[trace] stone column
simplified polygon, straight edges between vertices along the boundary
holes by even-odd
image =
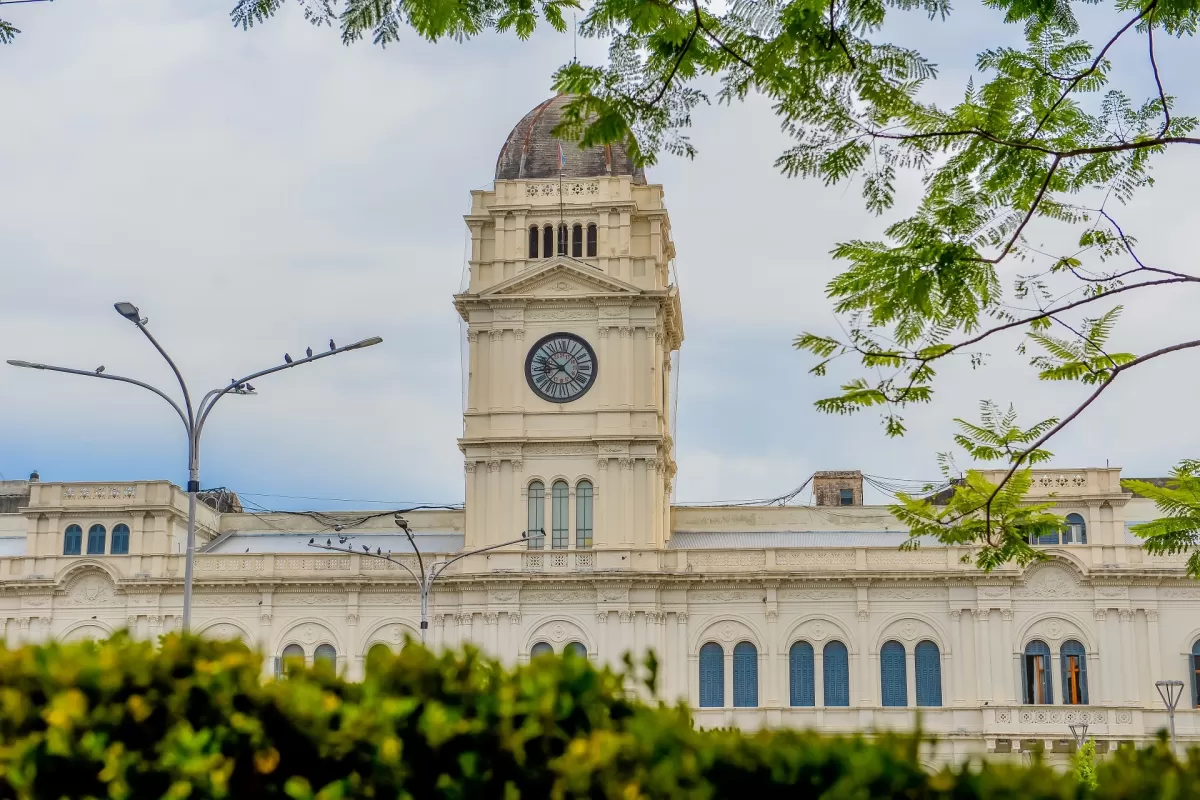
[[[871,651],[869,613],[865,608],[860,607],[857,614],[859,625],[859,641],[857,654],[850,654],[852,661],[857,657],[857,687],[851,686],[852,692],[857,691],[859,706],[869,706],[878,705],[875,698],[880,694],[877,676],[879,671],[873,668],[877,655]]]
[[[1149,663],[1149,670],[1150,674],[1147,679],[1143,681],[1143,691],[1151,701],[1156,699],[1157,690],[1152,684],[1163,673],[1161,668],[1162,655],[1159,622],[1159,611],[1155,609],[1147,609],[1145,613],[1146,617]]]
[[[633,366],[632,339],[633,328],[622,326],[619,330],[620,340],[620,356],[623,367],[620,371],[620,388],[618,405],[623,408],[631,408],[633,393],[631,382]]]
[[[782,677],[787,674],[783,661],[786,657],[785,653],[781,651],[778,641],[778,610],[768,610],[766,614],[768,642],[764,642],[764,649],[767,659],[766,677],[767,681],[766,691],[761,695],[766,701],[765,705],[776,707],[782,705],[780,693]]]
[[[619,629],[617,650],[614,654],[614,663],[618,663],[626,651],[630,651],[636,662],[638,655],[635,641],[634,626],[635,611],[620,611],[619,616]]]
[[[625,547],[631,547],[634,541],[635,517],[633,502],[634,476],[634,460],[628,457],[619,459],[622,489],[620,496],[614,499],[618,508],[623,509],[623,529],[621,533],[621,544]]]
[[[1012,660],[1009,654],[1013,652],[1013,611],[1009,608],[1001,609],[1001,627],[1003,639],[1001,646],[997,648],[996,671],[993,677],[993,684],[997,686],[997,695],[1010,705],[1017,703],[1014,684],[1015,679],[1012,668]]]
[[[990,702],[994,697],[993,688],[990,637],[988,622],[990,614],[990,609],[977,609],[974,613],[975,624],[973,632],[977,656],[977,692],[979,700]]]
[[[685,610],[676,613],[677,626],[676,630],[678,662],[676,669],[678,670],[677,697],[684,699],[691,705],[695,705],[690,688],[692,684],[692,676],[696,671],[689,645],[688,630],[689,613]]]
[[[597,460],[597,467],[596,478],[593,484],[593,549],[601,549],[607,546],[611,539],[608,529],[608,521],[610,516],[606,504],[608,491],[608,457],[601,456]]]
[[[487,653],[493,657],[498,658],[502,658],[502,654],[499,646],[499,616],[498,612],[489,611],[483,614],[485,628],[484,637],[485,642],[484,647]]]
[[[1123,700],[1125,705],[1134,706],[1138,704],[1138,687],[1141,682],[1137,672],[1136,659],[1136,642],[1133,625],[1133,613],[1127,609],[1120,609],[1119,614],[1119,622],[1122,657]]]
[[[467,336],[469,353],[467,410],[473,412],[479,409],[480,379],[479,368],[479,330],[468,330]]]
[[[950,705],[958,707],[968,705],[966,694],[964,677],[965,673],[964,655],[962,645],[963,639],[961,627],[961,609],[952,609],[949,613],[949,654],[943,654],[944,673],[947,679],[945,690],[951,701]]]
[[[502,399],[497,393],[496,388],[497,382],[492,374],[497,369],[503,369],[504,362],[502,358],[502,343],[503,331],[499,329],[490,329],[488,334],[486,342],[481,341],[481,345],[486,344],[479,357],[481,377],[481,387],[483,394],[480,399],[484,408],[493,411],[498,410]]]
[[[1098,660],[1104,664],[1098,673],[1094,672],[1089,672],[1089,681],[1095,681],[1100,702],[1097,704],[1110,705],[1115,703],[1116,692],[1115,677],[1118,670],[1117,663],[1121,657],[1112,645],[1108,629],[1108,617],[1106,609],[1096,608],[1094,612],[1094,618],[1097,623],[1098,639]]]
[[[432,616],[433,633],[432,636],[432,642],[434,650],[440,652],[446,648],[445,625],[445,614],[435,613]]]
[[[915,646],[909,647],[905,646],[906,675],[906,690],[907,706],[914,707],[917,705],[916,698],[916,679],[915,656]]]
[[[498,543],[505,540],[497,537],[502,533],[499,529],[503,520],[501,513],[503,506],[500,475],[501,461],[496,458],[487,462],[487,500],[485,526],[487,532],[485,541],[489,543]],[[551,487],[546,487],[548,494]],[[545,546],[549,547],[549,541]]]

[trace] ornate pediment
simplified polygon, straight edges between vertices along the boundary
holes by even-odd
[[[488,289],[480,294],[480,298],[514,297],[564,298],[603,295],[635,295],[643,293],[638,287],[607,275],[596,268],[564,258],[552,259]]]

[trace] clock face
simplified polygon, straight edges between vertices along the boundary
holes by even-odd
[[[595,353],[589,344],[581,337],[568,333],[554,333],[542,338],[532,347],[526,360],[525,371],[529,386],[537,395],[551,402],[564,403],[578,399],[590,389],[596,378],[597,368]]]

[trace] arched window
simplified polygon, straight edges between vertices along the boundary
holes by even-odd
[[[895,641],[887,641],[880,650],[880,666],[882,690],[882,705],[890,707],[904,707],[908,705],[907,696],[906,655],[903,645]]]
[[[331,645],[326,643],[318,646],[314,652],[314,657],[313,661],[314,665],[325,665],[336,672],[336,649]]]
[[[842,642],[834,640],[826,644],[823,650],[823,705],[827,707],[842,707],[849,706],[849,684],[848,651],[846,647]]]
[[[1033,640],[1026,646],[1022,663],[1024,694],[1024,703],[1029,704],[1048,704],[1052,703],[1050,667],[1050,650],[1047,644],[1039,640]]]
[[[586,252],[588,257],[595,257],[597,254],[597,227],[594,223],[587,226],[587,248]]]
[[[546,225],[543,230],[542,258],[550,258],[554,252],[554,228],[550,225]]]
[[[371,646],[367,653],[365,661],[365,669],[367,676],[376,676],[385,672],[390,665],[394,658],[391,648],[385,644],[380,642]]]
[[[537,225],[531,225],[529,229],[528,244],[528,258],[533,259],[538,258],[539,230]]]
[[[752,643],[743,641],[737,644],[734,649],[733,660],[733,706],[738,707],[758,707],[758,655],[756,647]]]
[[[564,649],[564,655],[568,654],[572,656],[583,658],[587,658],[587,650],[585,645],[577,641],[569,642]]]
[[[558,243],[557,254],[561,256],[566,256],[568,251],[567,246],[568,229],[565,223],[563,223],[558,226]]]
[[[280,657],[276,662],[276,675],[277,677],[283,674],[287,663],[298,662],[302,667],[305,662],[305,654],[303,648],[296,644],[289,644],[284,648]]]
[[[808,707],[815,706],[814,665],[814,649],[809,642],[798,641],[791,646],[789,653],[790,691],[790,704],[794,707]]]
[[[64,536],[63,555],[80,555],[82,542],[82,530],[79,525],[73,524],[66,528]]]
[[[569,545],[569,490],[566,481],[556,481],[552,486],[552,549],[566,549]]]
[[[112,533],[111,550],[111,554],[128,554],[129,550],[129,542],[130,532],[128,526],[122,523],[114,526]]]
[[[1076,705],[1085,705],[1089,704],[1086,665],[1086,651],[1082,644],[1075,640],[1068,640],[1061,645],[1060,652],[1060,659],[1062,678],[1063,704]]]
[[[1064,544],[1086,544],[1086,524],[1082,516],[1076,513],[1071,513],[1066,516],[1062,542]]]
[[[934,642],[926,640],[917,644],[915,648],[916,696],[916,706],[926,706],[937,707],[942,705],[942,696],[940,662],[940,652],[938,647]]]
[[[542,549],[544,545],[544,536],[534,535],[540,532],[544,532],[544,485],[538,481],[530,483],[527,492],[528,500],[527,523],[528,549]]]
[[[572,228],[571,247],[571,255],[574,257],[582,257],[583,253],[583,229],[581,224],[575,223]]]
[[[1200,707],[1200,639],[1193,646],[1191,655],[1191,659],[1193,692],[1193,707]]]
[[[535,658],[540,656],[553,654],[553,649],[551,645],[545,642],[538,642],[533,645],[530,652],[531,658]]]
[[[580,480],[576,487],[576,548],[586,549],[592,547],[593,525],[593,487],[589,480]]]
[[[699,655],[699,707],[724,707],[724,651],[720,645],[710,642],[701,647]]]
[[[103,525],[95,524],[89,528],[87,540],[87,554],[92,555],[101,555],[105,553],[106,537],[106,529]]]

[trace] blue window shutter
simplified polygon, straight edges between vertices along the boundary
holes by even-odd
[[[1192,682],[1193,686],[1193,707],[1200,707],[1200,640],[1193,645],[1192,652],[1192,670],[1193,678]]]
[[[757,650],[754,645],[748,642],[741,642],[735,646],[733,658],[734,707],[758,707],[758,682],[757,665],[758,657]]]
[[[63,555],[80,555],[82,542],[82,528],[78,525],[72,524],[66,528],[64,538]]]
[[[823,651],[823,674],[824,690],[823,705],[827,707],[849,706],[849,685],[848,652],[846,647],[842,642],[834,640],[826,644]]]
[[[1039,640],[1033,640],[1026,645],[1025,656],[1022,660],[1023,666],[1023,682],[1025,686],[1025,703],[1034,704],[1042,703],[1049,704],[1053,703],[1052,684],[1050,672],[1051,666],[1050,651],[1048,645]],[[1039,700],[1037,696],[1038,687],[1034,685],[1038,680],[1038,674],[1029,672],[1032,668],[1036,670],[1040,666],[1041,677],[1040,686],[1042,696]]]
[[[790,705],[796,707],[815,706],[814,663],[814,649],[810,643],[799,641],[791,646],[789,656],[790,678]]]
[[[115,525],[112,532],[111,551],[112,554],[127,554],[129,547],[129,540],[130,532],[128,526],[122,523]]]
[[[99,524],[90,526],[87,538],[87,554],[92,555],[100,555],[105,554],[106,530],[104,526]]]
[[[904,646],[894,641],[889,641],[882,646],[880,653],[880,662],[882,690],[882,706],[905,707],[907,703],[906,656]]]
[[[1088,705],[1088,696],[1086,670],[1086,650],[1078,641],[1068,640],[1060,647],[1060,663],[1062,696],[1064,704],[1072,704],[1071,683],[1072,661],[1078,667],[1079,696],[1079,704]]]
[[[700,650],[699,669],[700,707],[724,707],[724,651],[720,645],[711,642],[704,645]]]
[[[940,650],[934,642],[926,640],[919,643],[915,649],[915,657],[917,706],[938,707],[942,705],[942,697],[940,663]]]

